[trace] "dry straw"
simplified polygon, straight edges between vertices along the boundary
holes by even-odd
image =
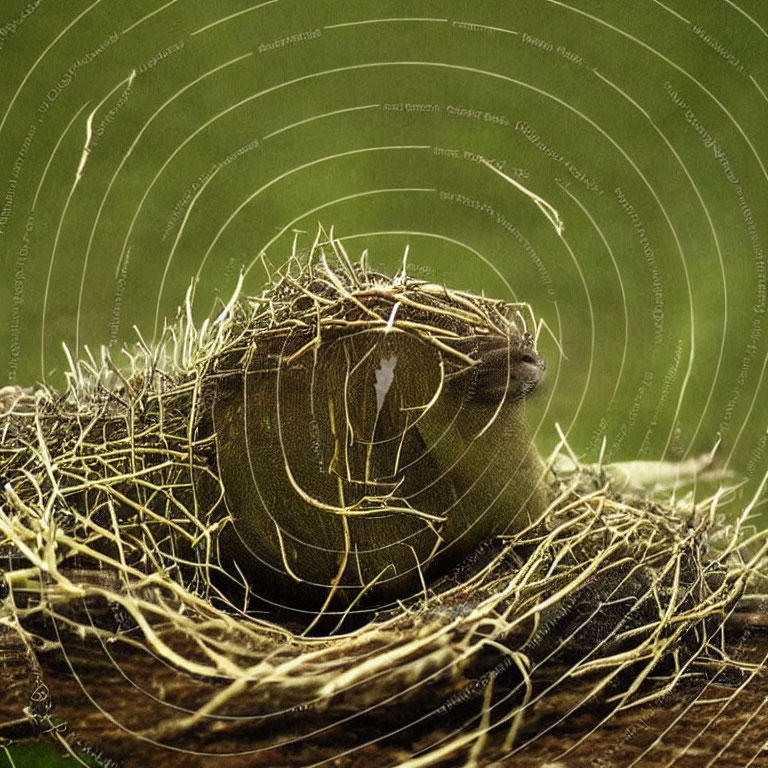
[[[230,519],[212,511],[223,492],[210,452],[215,438],[200,436],[195,423],[209,384],[257,344],[270,345],[290,328],[328,323],[382,328],[401,321],[462,365],[461,352],[441,338],[430,318],[445,312],[467,324],[504,322],[499,303],[413,281],[403,272],[391,282],[350,261],[339,242],[316,243],[308,260],[294,257],[259,298],[234,299],[199,330],[190,319],[192,295],[157,347],[141,343],[129,354],[129,367],[115,365],[107,352],[71,364],[66,391],[0,389],[0,472],[4,484],[0,514],[0,547],[5,577],[0,615],[7,693],[0,711],[0,736],[24,739],[45,732],[59,744],[107,764],[112,757],[130,765],[209,765],[213,755],[234,765],[360,765],[481,765],[512,753],[522,758],[553,733],[575,734],[546,753],[574,751],[631,707],[664,707],[676,691],[689,691],[692,701],[717,678],[743,690],[762,675],[766,660],[734,653],[727,626],[765,561],[766,538],[748,527],[760,491],[734,523],[719,516],[726,489],[703,501],[661,501],[612,488],[606,468],[581,466],[563,440],[546,467],[552,501],[540,519],[501,540],[486,541],[419,594],[343,635],[319,636],[293,631],[268,615],[231,602],[217,585],[217,538]],[[714,721],[697,726],[700,735],[719,726]],[[320,342],[310,332],[307,349]]]

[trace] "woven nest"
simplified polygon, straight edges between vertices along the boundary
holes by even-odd
[[[745,533],[752,505],[726,527],[719,514],[725,490],[702,502],[661,502],[613,487],[603,467],[584,467],[572,458],[563,440],[539,477],[546,502],[538,513],[480,538],[441,560],[431,542],[408,578],[377,594],[358,567],[359,583],[345,582],[358,519],[413,518],[421,534],[448,541],[445,515],[416,508],[398,484],[373,494],[367,485],[347,503],[348,517],[333,509],[342,541],[324,591],[303,594],[280,535],[275,555],[317,616],[333,617],[327,625],[286,609],[280,591],[263,598],[246,568],[230,566],[226,535],[236,529],[217,452],[221,435],[206,414],[215,413],[218,393],[236,391],[244,371],[268,373],[288,361],[315,360],[319,344],[354,333],[399,327],[439,352],[446,383],[472,369],[479,337],[496,327],[512,351],[534,355],[531,311],[400,277],[390,280],[350,261],[337,241],[316,244],[308,258],[293,258],[259,298],[234,299],[198,331],[187,306],[156,347],[142,344],[130,353],[130,371],[103,356],[73,362],[66,391],[0,389],[0,471],[4,487],[0,512],[0,545],[4,574],[0,587],[0,656],[6,688],[0,707],[0,736],[8,743],[45,736],[90,764],[163,765],[257,765],[485,765],[504,759],[554,759],[633,708],[663,710],[681,690],[693,700],[715,682],[740,689],[764,679],[765,657],[735,652],[728,628],[765,561],[765,536]],[[562,733],[579,734],[538,754],[535,747]],[[504,376],[504,397],[527,384]],[[342,625],[372,593],[379,598]],[[611,745],[603,747],[605,759],[621,765]],[[738,764],[753,764],[760,744]]]

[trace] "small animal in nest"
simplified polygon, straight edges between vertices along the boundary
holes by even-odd
[[[368,610],[417,593],[431,580],[493,536],[519,532],[539,519],[548,502],[543,469],[525,418],[525,399],[534,392],[546,368],[524,319],[527,306],[502,302],[407,278],[390,279],[361,265],[331,269],[323,260],[286,275],[260,300],[268,305],[254,324],[210,359],[203,373],[198,421],[201,433],[215,436],[216,461],[228,521],[218,539],[219,558],[231,590],[239,587],[277,608],[308,613]]]
[[[538,521],[549,503],[544,469],[525,418],[525,401],[536,389],[546,368],[528,328],[533,321],[527,305],[505,303],[399,275],[392,279],[370,269],[365,261],[353,265],[340,250],[332,267],[319,249],[304,260],[292,259],[259,296],[233,299],[214,321],[195,329],[186,310],[158,344],[132,357],[131,375],[125,377],[111,359],[74,366],[66,392],[0,389],[0,475],[9,477],[9,508],[34,509],[46,521],[51,500],[69,529],[88,538],[76,547],[83,557],[89,549],[101,568],[109,557],[120,567],[164,573],[197,593],[220,596],[232,609],[287,611],[304,626],[322,615],[379,609],[420,592],[459,561],[499,535],[519,533]]]

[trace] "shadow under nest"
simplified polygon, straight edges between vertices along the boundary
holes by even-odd
[[[765,564],[765,535],[744,533],[749,510],[736,523],[725,527],[718,512],[723,492],[699,504],[656,501],[614,489],[602,470],[569,461],[565,444],[548,463],[545,476],[549,505],[537,519],[502,537],[488,537],[449,565],[435,581],[339,635],[301,633],[271,616],[226,602],[216,584],[216,538],[227,519],[210,514],[208,498],[190,478],[195,474],[217,480],[205,458],[214,438],[192,434],[182,406],[206,397],[198,377],[181,378],[172,371],[194,369],[222,347],[221,326],[196,331],[189,321],[172,330],[173,356],[163,361],[147,347],[130,380],[107,361],[76,364],[67,393],[14,390],[0,406],[1,459],[4,487],[0,512],[2,569],[0,620],[0,737],[6,744],[44,737],[102,764],[185,766],[248,765],[538,765],[567,755],[567,765],[701,765],[701,751],[727,765],[757,765],[766,758],[763,706],[767,702],[765,608],[748,595]],[[245,334],[250,322],[232,303],[229,328]]]

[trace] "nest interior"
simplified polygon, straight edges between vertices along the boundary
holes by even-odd
[[[740,711],[740,734],[756,727],[765,685],[764,610],[744,600],[765,567],[766,539],[747,525],[762,488],[736,521],[726,524],[718,513],[725,489],[698,503],[665,501],[614,489],[603,470],[569,462],[565,442],[546,463],[539,459],[525,429],[523,406],[542,370],[523,305],[508,305],[397,276],[393,281],[350,261],[339,241],[317,242],[307,261],[295,257],[260,297],[230,302],[198,329],[187,305],[156,347],[143,344],[129,352],[129,372],[108,356],[73,362],[66,391],[0,389],[0,552],[4,572],[0,588],[0,657],[6,689],[0,700],[0,737],[6,744],[45,736],[86,764],[165,765],[277,765],[461,765],[567,756],[612,764],[663,764],[691,728],[702,742],[726,733],[722,711]],[[392,360],[435,360],[414,385],[392,373]],[[765,736],[740,740],[733,765],[758,765]],[[647,722],[674,706],[680,733],[665,742]],[[339,414],[338,390],[355,394],[355,406]],[[236,424],[258,415],[259,440]],[[269,513],[281,499],[290,515],[276,524]],[[498,446],[512,438],[527,447],[510,455]],[[284,413],[313,412],[292,429]],[[226,470],[247,452],[249,472]],[[301,571],[311,543],[322,556]],[[444,478],[425,490],[412,478]],[[624,737],[621,755],[613,738],[619,723]],[[243,505],[255,508],[244,524],[237,519]],[[456,398],[473,405],[457,418]],[[727,734],[715,749],[737,749]],[[310,376],[314,401],[301,393]],[[241,402],[240,422],[228,417]]]

